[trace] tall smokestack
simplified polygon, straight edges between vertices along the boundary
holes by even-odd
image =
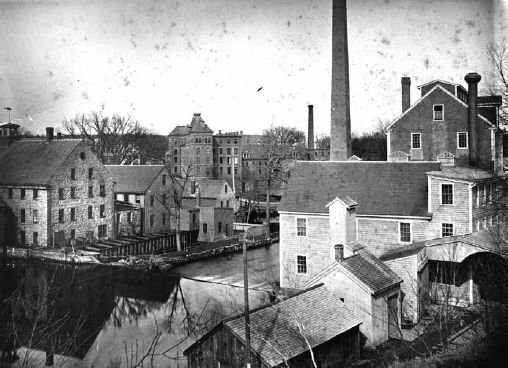
[[[477,105],[478,89],[478,84],[481,79],[480,75],[476,73],[469,73],[465,76],[465,80],[468,84],[468,132],[469,154],[469,165],[477,167],[479,166],[478,136],[478,109]]]
[[[333,0],[332,39],[332,85],[331,108],[331,139],[330,160],[346,160],[352,155],[351,144],[351,133],[350,110],[348,54],[347,29],[347,21],[346,0]]]
[[[310,149],[314,149],[314,137],[313,110],[313,105],[308,105],[308,143],[307,148]]]
[[[401,81],[402,93],[402,113],[409,109],[410,105],[410,89],[411,81],[410,77],[402,77]]]

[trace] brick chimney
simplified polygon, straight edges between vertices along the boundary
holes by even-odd
[[[308,143],[307,148],[311,150],[315,149],[314,148],[314,132],[313,105],[308,105]]]
[[[480,162],[479,152],[478,137],[478,106],[477,102],[478,96],[478,84],[482,77],[477,73],[469,73],[465,76],[465,80],[468,84],[468,132],[469,154],[469,162],[470,166],[478,167]]]
[[[46,141],[48,142],[53,140],[54,138],[54,128],[52,127],[46,127]]]
[[[347,30],[347,19],[346,0],[333,0],[332,25],[332,75],[331,98],[331,136],[330,161],[345,161],[352,155],[351,142],[350,100],[349,85],[348,51]]]
[[[410,77],[402,77],[401,79],[402,103],[402,113],[403,113],[407,110],[408,110],[411,104],[410,97],[410,89],[411,81]]]
[[[334,246],[335,254],[335,260],[340,262],[341,261],[344,259],[344,245],[342,244],[337,244]]]

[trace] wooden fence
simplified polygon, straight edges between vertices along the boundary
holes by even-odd
[[[85,247],[86,250],[99,252],[100,256],[105,257],[119,257],[133,255],[154,254],[168,251],[177,250],[176,233],[163,233],[140,235],[119,238],[112,240],[104,240]],[[181,243],[182,249],[197,241],[197,231],[183,231],[180,233],[181,239]]]

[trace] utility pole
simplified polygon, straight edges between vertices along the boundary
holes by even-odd
[[[248,228],[244,229],[243,248],[243,254],[244,276],[244,293],[245,327],[245,336],[246,346],[245,355],[246,367],[249,368],[251,367],[250,356],[250,321],[249,309],[248,288],[248,274],[247,251],[247,246],[246,239],[247,241]]]

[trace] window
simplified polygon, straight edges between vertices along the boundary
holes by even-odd
[[[421,133],[412,133],[411,136],[411,148],[414,149],[421,149]]]
[[[227,148],[227,155],[231,155],[231,148]]]
[[[228,187],[226,184],[224,187],[224,192],[227,193],[228,191]]]
[[[205,223],[203,223],[203,233],[206,234],[207,232],[207,224]]]
[[[70,174],[71,178],[71,180],[76,180],[76,170],[75,168],[71,168]]]
[[[127,202],[129,201],[129,195],[128,194],[124,194],[123,197],[124,197],[124,201]]]
[[[93,186],[89,186],[88,189],[88,196],[89,198],[93,198],[94,196],[93,190]]]
[[[70,237],[71,239],[75,239],[75,229],[71,229],[70,233]]]
[[[132,214],[129,210],[129,212],[127,212],[127,221],[128,223],[132,222]],[[164,216],[163,219],[165,218],[165,214],[162,216]]]
[[[304,218],[297,218],[297,236],[306,236],[306,219]]]
[[[223,174],[223,167],[219,167],[219,172],[222,177]]]
[[[219,163],[222,164],[223,164],[223,157],[219,157]]]
[[[162,225],[165,226],[166,224],[166,215],[164,212],[162,215]]]
[[[166,185],[166,175],[162,175],[162,185]]]
[[[405,223],[401,222],[400,225],[400,242],[404,242],[407,243],[411,242],[411,228],[410,223]]]
[[[59,216],[58,214],[59,223],[63,224],[64,222],[64,209],[59,209]]]
[[[37,199],[38,197],[38,191],[37,189],[33,189],[33,199]]]
[[[98,226],[98,237],[101,238],[106,237],[107,235],[107,225],[105,224]]]
[[[140,197],[141,196],[137,195],[135,197],[135,203],[138,203],[138,205],[141,201]]]
[[[226,203],[226,207],[229,208],[229,200],[227,200]]]
[[[70,217],[71,217],[71,221],[76,221],[76,210],[75,208],[71,208]]]
[[[71,192],[71,197],[72,199],[76,199],[76,187],[72,187],[70,188]]]
[[[8,198],[12,199],[13,197],[13,190],[14,189],[10,188],[8,190]]]
[[[307,256],[297,255],[297,273],[300,274],[307,274]]]
[[[453,185],[451,184],[442,184],[441,187],[441,204],[453,204]]]
[[[105,206],[106,205],[102,204],[100,206],[100,216],[101,218],[105,217]]]
[[[26,191],[25,189],[21,189],[20,191],[20,195],[21,199],[25,199],[26,195]]]
[[[38,245],[38,232],[33,232],[33,245],[36,246]]]
[[[88,178],[91,179],[93,178],[93,168],[89,168],[88,171]]]
[[[33,223],[38,223],[38,210],[34,210],[32,211],[33,217]]]
[[[192,223],[195,224],[196,222],[197,216],[196,218],[196,213],[193,213],[192,216]]]
[[[106,196],[105,185],[100,185],[100,195],[101,197],[105,197]]]
[[[218,225],[218,232],[220,233],[222,230],[222,222],[219,222]]]
[[[58,190],[58,194],[59,200],[63,200],[65,199],[64,196],[64,188],[59,188]]]
[[[153,227],[154,225],[154,215],[152,215],[154,214],[150,215],[149,222],[150,220],[150,227]]]
[[[444,120],[444,106],[442,105],[433,105],[433,120],[436,121],[440,121]]]
[[[462,149],[467,149],[468,147],[468,133],[466,132],[458,132],[457,135],[457,148]]]
[[[93,219],[93,206],[88,206],[88,219]]]
[[[162,196],[162,204],[164,205],[166,204],[167,196],[168,195],[164,194]]]
[[[221,146],[219,149],[219,155],[223,155],[223,149]]]
[[[154,195],[150,195],[150,206],[154,206],[155,198],[155,196]]]
[[[230,175],[231,175],[231,167],[227,167],[227,174]]]
[[[178,163],[178,157],[174,157],[174,163]]]
[[[20,221],[21,223],[25,223],[26,221],[26,211],[25,209],[21,209],[20,212]]]
[[[454,232],[453,231],[453,224],[449,223],[442,223],[442,237],[453,236]]]
[[[20,231],[20,243],[22,244],[26,244],[26,232],[24,231]]]

